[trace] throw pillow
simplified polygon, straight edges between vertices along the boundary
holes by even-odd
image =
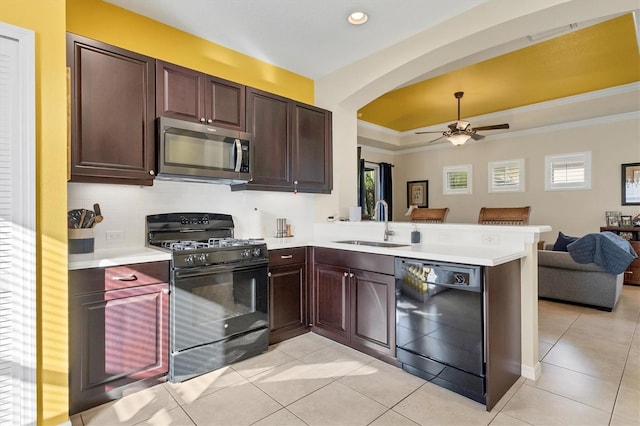
[[[564,234],[561,232],[559,232],[558,237],[554,245],[552,250],[555,251],[562,251],[567,252],[567,245],[579,239],[579,237],[568,236]]]

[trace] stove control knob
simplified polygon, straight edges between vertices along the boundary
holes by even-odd
[[[186,264],[191,265],[194,263],[194,259],[193,255],[187,255],[184,260]]]
[[[250,257],[251,254],[249,249],[244,249],[246,250],[243,250],[241,254],[243,258],[247,258]]]
[[[199,262],[202,264],[206,264],[206,263],[208,259],[208,255],[206,254],[201,254],[199,257]]]
[[[253,256],[255,257],[259,257],[261,254],[261,249],[259,248],[254,248],[252,251]]]

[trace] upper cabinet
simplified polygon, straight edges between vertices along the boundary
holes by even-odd
[[[156,142],[155,117],[164,116],[252,133],[254,150],[251,183],[233,186],[233,190],[247,189],[291,192],[330,193],[332,189],[332,115],[329,111],[173,64],[142,55],[100,42],[67,33],[67,64],[71,71],[71,180],[75,182],[152,185],[156,172]]]
[[[73,34],[67,34],[67,65],[71,71],[70,91],[71,105],[71,181],[78,182],[122,183],[151,186],[155,175],[155,59]]]
[[[256,89],[247,88],[247,131],[252,133],[255,150],[252,181],[246,185],[247,189],[308,192],[313,193],[330,193],[332,188],[332,157],[331,112]]]
[[[243,131],[245,130],[245,86],[177,65],[157,60],[156,65],[156,105],[157,115],[170,117]]]

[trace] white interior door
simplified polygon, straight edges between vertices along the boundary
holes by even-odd
[[[0,22],[0,424],[26,425],[36,423],[36,323],[35,190],[35,44],[34,32]]]

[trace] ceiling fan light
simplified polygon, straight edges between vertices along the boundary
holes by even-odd
[[[462,145],[467,141],[469,140],[471,136],[463,133],[457,133],[449,136],[446,139],[454,145],[458,146]]]

